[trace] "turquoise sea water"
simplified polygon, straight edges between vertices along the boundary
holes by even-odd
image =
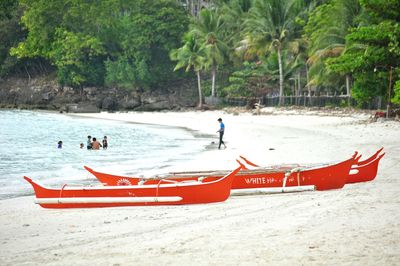
[[[147,173],[164,173],[163,169],[188,160],[203,150],[209,141],[206,137],[195,136],[192,132],[179,128],[118,122],[95,119],[81,118],[55,113],[31,111],[0,110],[0,199],[29,195],[33,195],[33,191],[29,184],[21,177],[25,175],[37,180],[48,186],[59,186],[66,183],[95,184],[96,180],[83,169],[83,164],[103,171],[129,175]],[[95,137],[101,142],[105,134],[108,138],[109,146],[107,150],[86,150],[86,142],[88,135]],[[58,140],[63,140],[63,149],[57,149]],[[80,142],[85,144],[84,150],[79,148]]]

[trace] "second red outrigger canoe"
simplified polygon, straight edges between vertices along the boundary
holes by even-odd
[[[371,156],[363,161],[359,161],[362,155],[358,155],[357,151],[354,156],[355,160],[348,175],[346,182],[347,184],[354,183],[365,182],[374,180],[377,174],[379,163],[385,154],[385,153],[380,154],[384,147],[382,147]],[[260,166],[248,160],[244,156],[240,156],[243,161],[251,167],[261,168]],[[294,165],[293,167],[300,167],[307,168],[307,166]],[[242,165],[242,169],[247,169],[246,165]],[[309,165],[309,167],[313,166],[314,167],[319,165]],[[286,167],[290,167],[292,165],[286,165]],[[324,164],[320,164],[321,167]],[[282,167],[284,166],[279,166]]]
[[[263,168],[251,170],[242,170],[235,175],[232,185],[232,190],[248,189],[293,187],[304,186],[315,186],[315,190],[325,190],[342,188],[346,183],[349,172],[352,166],[355,162],[356,154],[349,159],[335,164],[304,168],[295,167],[271,168]],[[126,185],[151,184],[156,184],[160,177],[152,179],[145,179],[133,177],[121,176],[98,172],[84,165],[86,170],[93,174],[99,181],[105,185],[117,186]],[[175,173],[162,177],[171,180],[179,181],[201,180],[204,182],[214,181],[222,176],[227,171],[204,171],[202,172],[187,172]]]

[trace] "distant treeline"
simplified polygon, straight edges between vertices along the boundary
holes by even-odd
[[[218,0],[212,1],[190,0],[29,0],[1,0],[0,5],[0,78],[23,75],[31,79],[33,75],[55,73],[61,86],[80,88],[87,86],[108,87],[140,90],[165,88],[173,85],[175,80],[197,79],[199,100],[204,96],[257,97],[264,95],[311,95],[324,91],[334,94],[352,95],[360,105],[378,96],[400,104],[400,0]]]

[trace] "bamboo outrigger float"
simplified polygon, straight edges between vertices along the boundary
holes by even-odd
[[[136,206],[173,205],[211,203],[224,201],[230,196],[231,185],[235,175],[239,171],[241,167],[218,179],[210,182],[180,182],[172,180],[159,180],[157,184],[126,186],[108,186],[86,187],[75,187],[64,185],[61,189],[47,188],[39,184],[28,177],[23,177],[33,186],[36,196],[35,203],[45,208],[80,208],[103,207]]]

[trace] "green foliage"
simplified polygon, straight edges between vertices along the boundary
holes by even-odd
[[[119,59],[114,61],[108,60],[105,62],[107,75],[106,78],[106,85],[111,87],[116,86],[123,88],[130,88],[132,84],[134,84],[136,80],[135,70],[132,66],[128,61],[127,57],[120,57]]]
[[[178,6],[175,1],[135,1],[129,9],[129,16],[122,16],[117,22],[120,42],[118,50],[123,50],[117,56],[110,59],[111,61],[118,60],[119,57],[126,57],[131,67],[135,69],[134,79],[131,78],[120,84],[125,87],[127,82],[135,81],[130,87],[138,86],[146,88],[151,87],[164,80],[170,79],[175,76],[172,74],[173,68],[173,64],[169,59],[169,51],[178,46],[182,35],[187,29],[188,23],[188,19],[182,7]],[[119,80],[112,80],[113,75],[109,75],[106,80],[119,84]],[[116,68],[113,72],[119,71]],[[122,72],[120,76],[125,76]]]
[[[385,21],[377,25],[366,26],[356,29],[347,36],[348,46],[347,51],[341,56],[328,62],[329,67],[336,72],[349,72],[370,71],[377,67],[385,67],[398,64],[400,59],[400,50],[399,46],[400,36],[400,24],[387,21]]]
[[[225,61],[230,50],[227,44],[227,40],[226,29],[225,24],[223,18],[219,15],[218,10],[214,10],[202,9],[199,15],[199,18],[194,20],[194,21],[191,25],[191,34],[197,39],[201,46],[204,51],[205,57],[205,68],[211,69],[212,81],[213,79],[211,96],[216,96],[217,92],[214,83],[218,66],[222,65]]]
[[[53,43],[53,49],[49,54],[49,59],[51,59],[57,67],[59,80],[62,85],[70,85],[74,87],[78,87],[82,85],[103,85],[104,68],[99,63],[101,56],[105,54],[105,50],[101,42],[97,38],[81,33],[74,33],[60,28],[55,32],[56,39]]]
[[[400,21],[400,1],[396,0],[360,0],[360,2],[365,9],[371,14],[371,16],[379,21],[383,19],[387,19],[391,20]]]
[[[216,0],[213,6],[201,10],[198,17],[189,18],[182,5],[186,1],[166,0],[34,0],[2,0],[0,4],[0,77],[23,70],[27,75],[35,69],[45,69],[49,61],[56,70],[60,84],[79,88],[83,86],[107,86],[127,89],[160,87],[184,73],[176,70],[183,69],[196,75],[198,82],[200,105],[203,92],[221,96],[255,96],[266,93],[277,93],[278,84],[280,96],[288,92],[300,75],[304,85],[306,77],[305,60],[309,67],[307,82],[316,90],[330,90],[343,93],[346,79],[354,82],[352,95],[361,103],[369,101],[376,96],[388,96],[389,70],[393,69],[393,102],[400,102],[399,66],[400,62],[400,2],[395,0]],[[205,77],[202,89],[200,83],[200,75]],[[195,1],[190,1],[190,8],[194,7]]]
[[[192,67],[194,71],[199,71],[203,69],[206,65],[205,50],[200,41],[192,32],[190,32],[184,36],[184,44],[181,48],[172,50],[170,56],[173,61],[177,61],[174,71],[179,69],[184,68],[187,73]]]
[[[373,72],[371,73],[358,73],[354,75],[355,80],[354,85],[352,92],[352,96],[357,100],[357,104],[360,106],[364,103],[370,102],[373,98],[377,96],[384,95],[388,85],[388,77],[386,73],[382,72]]]
[[[260,84],[262,81],[263,73],[259,73],[261,72],[258,64],[254,62],[243,62],[243,68],[232,73],[232,74],[229,78],[230,85],[223,89],[227,96],[232,97],[239,97],[243,96],[247,97],[250,96],[254,96],[255,89],[262,84]]]
[[[344,76],[350,72],[347,71],[334,72],[327,68],[327,63],[331,58],[335,58],[341,55],[345,49],[345,45],[346,41],[345,37],[350,31],[352,27],[357,25],[361,12],[361,8],[357,0],[332,0],[314,9],[310,14],[308,22],[305,28],[305,36],[309,42],[308,52],[309,56],[308,63],[310,65],[309,72],[310,80],[308,84],[326,88],[335,88],[336,91],[344,85],[345,80]]]
[[[395,83],[394,88],[394,97],[392,98],[392,102],[398,104],[400,104],[400,80],[399,80]]]
[[[289,51],[289,48],[296,36],[297,25],[296,22],[296,18],[300,11],[298,2],[294,0],[283,1],[277,0],[256,0],[253,7],[249,13],[249,17],[246,21],[246,30],[248,33],[246,38],[244,41],[248,55],[257,55],[260,59],[270,52],[276,53],[278,57],[279,81],[279,92],[280,98],[284,93],[284,78],[283,67],[284,61],[282,55],[285,50]],[[282,98],[280,99],[280,104],[282,104]]]
[[[245,22],[248,17],[250,11],[253,6],[254,0],[232,0],[228,1],[221,6],[219,13],[222,18],[224,22],[224,27],[227,34],[226,42],[228,46],[233,47],[237,46],[238,43],[243,39],[243,35],[245,27]],[[235,58],[235,53],[228,53],[232,60]]]
[[[339,57],[327,60],[328,68],[335,73],[352,73],[355,80],[353,96],[360,102],[365,102],[371,99],[372,96],[388,96],[387,91],[390,69],[400,66],[400,50],[399,46],[400,40],[400,21],[398,20],[400,13],[397,2],[390,1],[364,0],[362,4],[373,19],[371,23],[353,29],[346,37],[346,50]],[[396,76],[393,77],[395,83]],[[386,10],[387,8],[391,11]]]
[[[283,49],[293,36],[294,31],[296,26],[295,21],[296,15],[300,12],[295,7],[296,2],[293,0],[288,1],[272,0],[258,0],[254,2],[254,7],[249,11],[249,18],[245,21],[247,36],[248,36],[246,41],[249,45],[249,54],[255,54],[262,57],[263,56],[270,51],[277,51],[277,49]]]
[[[173,61],[178,61],[173,71],[183,68],[185,68],[186,73],[187,72],[192,69],[193,69],[196,74],[198,81],[199,104],[198,107],[201,108],[202,106],[202,93],[200,71],[207,66],[206,56],[205,49],[200,40],[193,32],[190,32],[184,36],[184,44],[181,48],[172,50],[170,56]]]
[[[165,79],[171,78],[173,66],[168,55],[169,51],[177,46],[182,35],[187,29],[188,19],[182,7],[178,5],[176,1],[166,0],[147,1],[143,0],[95,0],[90,2],[83,0],[56,0],[52,1],[42,0],[34,1],[20,0],[21,5],[26,9],[21,21],[29,31],[27,38],[11,51],[13,55],[23,58],[44,57],[56,66],[59,79],[62,84],[78,87],[84,85],[101,85],[105,83],[112,86],[128,88],[141,87],[150,87]]]
[[[25,34],[22,29],[18,24],[21,15],[21,11],[18,5],[18,0],[4,0],[0,2],[0,77],[8,74],[11,70],[17,66],[19,62],[14,57],[10,56],[9,52],[10,48],[17,44],[18,42]]]
[[[224,91],[228,96],[235,97],[261,96],[266,93],[271,93],[279,80],[279,62],[277,53],[272,53],[262,61],[252,62],[245,61],[242,67],[231,74],[229,78],[230,85],[224,88]],[[283,60],[283,75],[285,82],[284,84],[285,88],[290,88],[290,83],[289,78],[293,76],[299,69],[303,65],[299,58],[284,52],[282,56]]]

